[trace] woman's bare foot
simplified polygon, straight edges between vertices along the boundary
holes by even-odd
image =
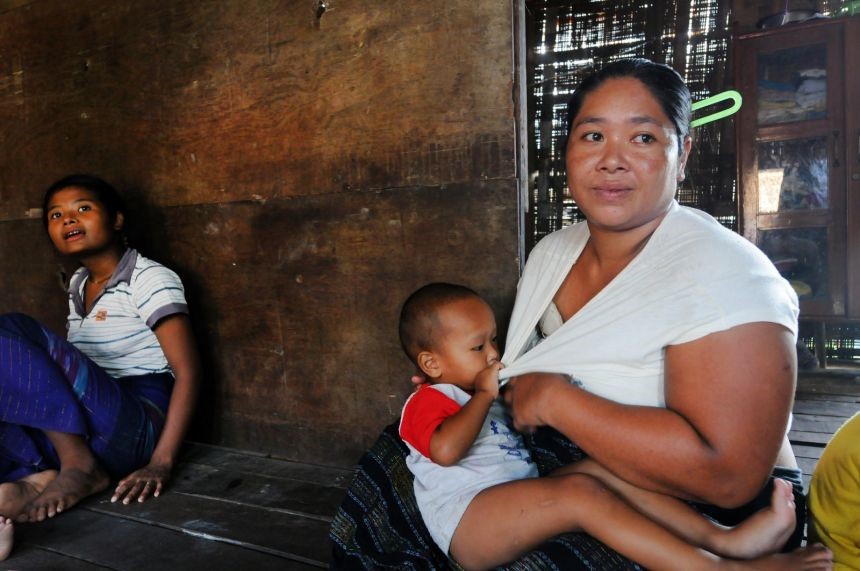
[[[748,561],[722,560],[718,568],[722,570],[732,571],[739,570],[770,571],[832,571],[832,552],[820,543],[800,549],[784,554],[775,554]]]
[[[58,472],[54,470],[44,470],[27,476],[17,481],[0,484],[0,518],[15,518],[21,513],[25,506],[41,494],[47,485],[57,477]]]
[[[46,486],[40,495],[28,503],[17,517],[17,521],[41,521],[54,516],[70,508],[86,497],[99,492],[107,488],[110,482],[108,475],[95,462],[87,469],[62,467],[57,477]]]
[[[14,532],[13,523],[10,518],[0,517],[0,561],[5,560],[11,552],[13,545],[13,538]]]
[[[770,506],[759,511],[740,524],[717,535],[714,539],[714,545],[709,547],[713,552],[726,557],[741,559],[752,559],[780,551],[793,532],[796,521],[795,505],[791,483],[781,479],[775,479]]]

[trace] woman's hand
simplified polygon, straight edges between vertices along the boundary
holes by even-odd
[[[110,502],[122,501],[126,505],[137,499],[138,502],[144,502],[149,496],[158,497],[162,491],[163,485],[170,479],[171,469],[169,465],[152,461],[148,465],[132,473],[118,483]]]
[[[568,382],[561,375],[546,373],[530,373],[511,378],[502,391],[504,401],[510,408],[516,430],[523,432],[533,432],[537,427],[550,424],[547,415],[554,395],[561,391],[571,388]]]

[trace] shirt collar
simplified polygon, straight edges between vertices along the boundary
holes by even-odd
[[[97,301],[105,291],[123,281],[129,284],[138,256],[138,252],[132,248],[127,248],[123,254],[116,268],[101,292],[97,297],[95,301]],[[73,300],[76,312],[81,316],[85,316],[85,306],[82,291],[83,286],[90,273],[88,269],[84,268],[83,271],[75,275],[72,280],[69,290]]]

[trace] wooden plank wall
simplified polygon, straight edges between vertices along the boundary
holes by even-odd
[[[137,226],[131,237],[144,253],[175,268],[184,279],[205,364],[205,387],[193,437],[210,443],[264,451],[300,461],[348,466],[399,411],[411,369],[395,338],[398,305],[415,287],[432,280],[460,281],[484,292],[499,311],[510,308],[518,272],[513,72],[512,3],[489,0],[363,0],[299,0],[85,0],[0,0],[0,249],[1,311],[25,311],[61,329],[66,311],[57,268],[74,266],[54,257],[37,216],[43,188],[59,177],[77,171],[97,173],[126,191]]]

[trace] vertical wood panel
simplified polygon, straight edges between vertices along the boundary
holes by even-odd
[[[402,354],[397,337],[398,306],[412,290],[427,282],[445,280],[468,284],[487,296],[503,320],[511,308],[516,266],[515,184],[512,180],[437,189],[411,189],[242,204],[175,207],[167,209],[163,225],[171,239],[157,255],[179,270],[199,306],[191,308],[205,316],[201,331],[213,377],[224,381],[208,396],[222,444],[276,450],[293,458],[324,463],[331,447],[355,460],[363,445],[386,423],[395,418],[409,389],[410,363]]]
[[[348,465],[398,411],[408,390],[410,366],[396,342],[396,315],[402,298],[426,281],[442,279],[466,283],[486,294],[501,313],[509,312],[517,276],[517,223],[513,76],[512,5],[494,0],[457,0],[449,2],[329,0],[326,12],[317,20],[311,0],[202,1],[35,0],[0,4],[0,244],[0,277],[9,292],[17,268],[23,286],[0,302],[0,310],[21,310],[60,325],[65,312],[51,272],[57,263],[41,235],[41,225],[24,215],[41,202],[41,189],[60,176],[77,171],[98,173],[126,191],[138,229],[133,235],[145,253],[177,270],[185,281],[207,373],[194,436],[213,442],[272,452],[298,460]]]

